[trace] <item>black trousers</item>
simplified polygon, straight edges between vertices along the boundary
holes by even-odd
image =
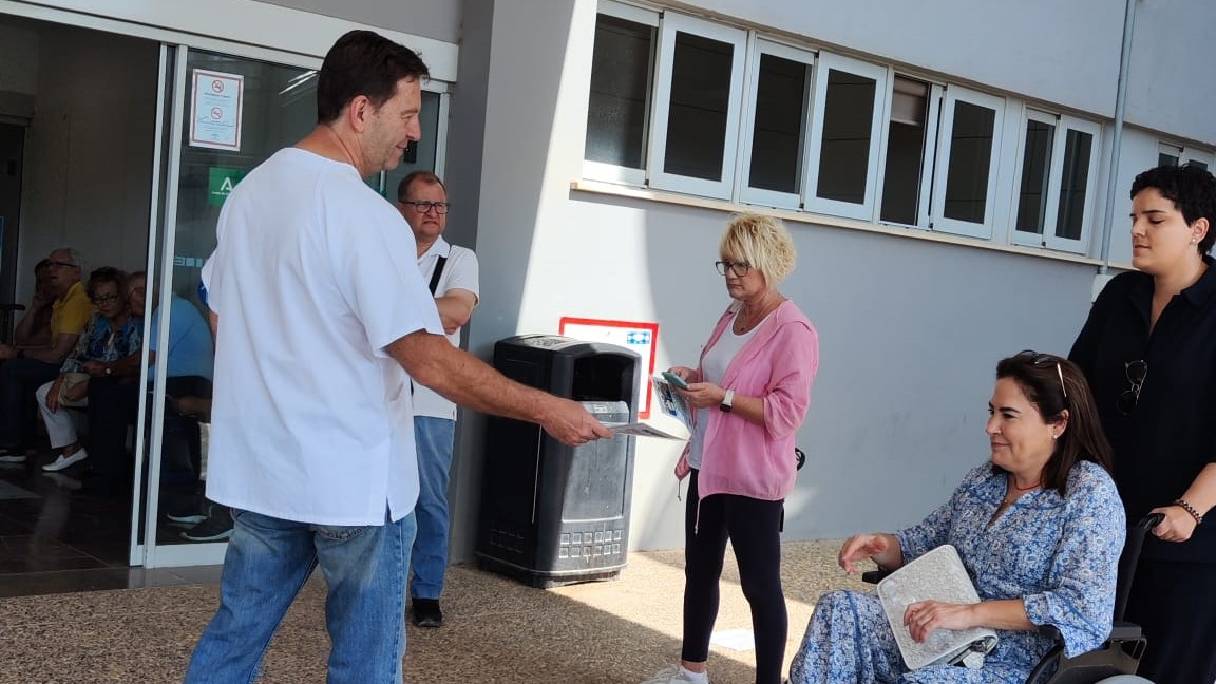
[[[1208,684],[1216,681],[1216,564],[1167,562],[1142,559],[1139,564],[1126,612],[1126,619],[1141,626],[1147,641],[1147,649],[1138,674],[1158,684]]]
[[[126,448],[127,430],[137,421],[140,384],[137,380],[113,378],[92,378],[89,385],[90,459],[97,475],[99,489],[124,492],[132,479],[134,464]],[[201,453],[199,427],[196,419],[177,415],[167,405],[162,453],[168,452],[171,457],[162,469],[162,479],[196,480],[201,469],[199,461]],[[173,397],[193,396],[207,398],[211,397],[211,382],[204,377],[169,377],[166,382],[166,395]]]
[[[34,425],[37,407],[34,393],[40,385],[56,380],[61,366],[33,359],[22,358],[8,360],[0,364],[0,448],[18,449],[30,446],[30,427]]]
[[[704,499],[699,498],[697,469],[690,473],[689,493],[686,510],[686,582],[684,598],[684,627],[682,659],[689,662],[705,662],[708,658],[709,641],[719,608],[719,584],[727,540],[732,543],[738,563],[742,589],[751,609],[756,643],[756,684],[780,684],[788,622],[780,576],[780,537],[783,515],[783,501],[770,501],[735,495],[716,494]]]

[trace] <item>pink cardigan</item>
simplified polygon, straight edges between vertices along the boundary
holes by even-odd
[[[714,410],[709,412],[698,479],[699,498],[721,493],[741,495],[764,500],[783,500],[793,488],[796,474],[795,438],[810,405],[812,384],[819,365],[817,332],[811,323],[792,301],[786,299],[761,325],[730,362],[719,385],[734,390],[740,395],[763,398],[763,425],[753,423],[737,415]],[[731,322],[739,304],[734,302],[720,318],[702,352],[698,368],[700,373],[707,352],[719,339]],[[676,476],[682,479],[689,473],[688,456],[690,441],[676,466]]]

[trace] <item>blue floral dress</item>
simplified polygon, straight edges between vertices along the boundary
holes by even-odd
[[[112,362],[125,358],[140,351],[142,345],[143,319],[130,316],[122,326],[116,328],[110,320],[99,313],[94,313],[82,334],[78,338],[75,348],[62,364],[60,373],[83,373],[83,365],[89,361]]]
[[[905,563],[945,543],[956,547],[982,600],[1022,599],[1030,622],[1045,629],[1033,631],[998,631],[998,643],[979,670],[955,666],[928,667],[909,672],[903,662],[887,619],[875,594],[850,591],[828,592],[821,597],[790,670],[790,684],[983,682],[1021,683],[1054,642],[1053,630],[1062,636],[1066,654],[1071,657],[1101,646],[1112,626],[1118,564],[1126,531],[1123,508],[1112,478],[1099,464],[1081,460],[1070,471],[1064,497],[1054,490],[1037,490],[1024,495],[990,525],[990,520],[1007,493],[1007,477],[986,464],[970,471],[949,501],[918,525],[896,533]]]

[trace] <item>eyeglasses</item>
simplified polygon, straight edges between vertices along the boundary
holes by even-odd
[[[1056,368],[1062,392],[1065,399],[1068,397],[1062,370],[1062,365],[1059,358],[1050,354],[1038,353],[1033,350],[1027,349],[1019,352],[1018,356],[1024,356],[1029,357],[1031,364],[1039,367],[1043,367],[1054,364]]]
[[[400,204],[413,206],[416,211],[422,213],[426,213],[433,210],[436,214],[446,214],[451,206],[448,202],[412,201],[400,200]]]
[[[1117,403],[1118,410],[1124,415],[1130,415],[1136,408],[1147,374],[1147,362],[1143,359],[1125,362],[1125,375],[1130,387],[1121,394]]]
[[[715,266],[719,274],[725,276],[728,269],[737,277],[741,278],[746,276],[752,267],[745,262],[716,261]]]
[[[99,296],[92,297],[92,301],[94,304],[101,305],[120,300],[118,295],[101,295]]]
[[[56,261],[50,261],[46,264],[51,267],[78,268],[79,268],[79,265],[72,263],[68,262]]]

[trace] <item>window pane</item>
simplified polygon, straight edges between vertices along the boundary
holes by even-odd
[[[664,169],[668,173],[721,181],[726,135],[726,125],[734,48],[732,44],[678,31],[675,41]]]
[[[1188,165],[1196,167],[1202,170],[1208,170],[1208,163],[1202,162],[1195,160],[1189,160]]]
[[[636,169],[644,168],[645,137],[656,30],[650,26],[601,14],[597,16],[594,42],[585,159]]]
[[[1061,183],[1061,188],[1056,235],[1064,239],[1079,240],[1082,233],[1092,141],[1090,134],[1075,130],[1067,130],[1065,153]]]
[[[1179,157],[1163,153],[1159,153],[1158,166],[1177,166],[1179,161]]]
[[[993,139],[995,115],[994,110],[958,100],[954,108],[944,214],[947,218],[979,224],[984,223]]]
[[[749,187],[792,193],[796,193],[801,172],[802,131],[808,92],[807,79],[809,68],[807,64],[762,53],[759,68],[755,121],[748,183]]]
[[[1043,234],[1047,204],[1047,190],[1055,127],[1049,124],[1035,120],[1028,120],[1027,127],[1018,213],[1015,227],[1019,231]]]
[[[864,204],[871,140],[871,126],[876,88],[876,80],[840,71],[829,69],[819,166],[817,197],[857,204]]]
[[[922,82],[897,77],[894,86],[880,219],[884,221],[913,225],[917,223],[918,199],[924,155],[928,101],[928,85]]]

